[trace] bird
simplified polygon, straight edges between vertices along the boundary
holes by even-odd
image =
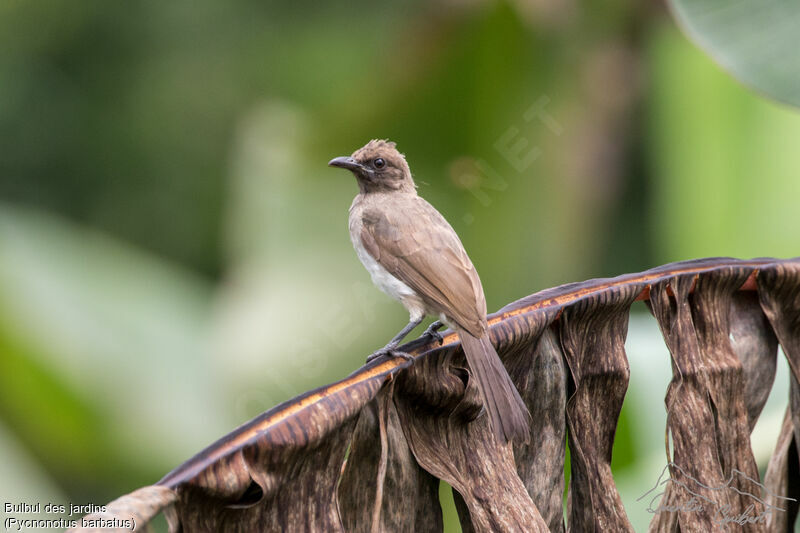
[[[409,323],[387,344],[368,358],[367,363],[381,356],[412,357],[396,349],[401,341],[428,316],[439,317],[423,334],[442,343],[443,339],[438,330],[446,325],[457,332],[470,370],[470,376],[475,378],[493,434],[501,443],[530,441],[530,413],[490,341],[488,328],[485,296],[479,276],[454,229],[434,207],[419,195],[405,156],[398,151],[395,143],[387,140],[374,139],[350,155],[332,159],[328,165],[352,171],[360,188],[349,210],[349,228],[351,240],[359,259],[369,273],[374,284],[405,307],[409,314]]]

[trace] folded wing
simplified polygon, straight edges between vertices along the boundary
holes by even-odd
[[[486,332],[486,303],[479,277],[456,233],[439,212],[423,199],[417,196],[410,196],[389,213],[385,209],[365,208],[362,217],[361,240],[368,253],[383,267],[418,293],[431,311],[442,314],[478,338]]]

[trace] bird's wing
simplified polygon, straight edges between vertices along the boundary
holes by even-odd
[[[366,250],[380,265],[415,291],[431,309],[441,313],[478,338],[486,331],[486,302],[479,277],[456,233],[438,211],[420,197],[413,196],[388,210],[383,206],[374,205],[365,208],[362,215],[361,240]]]

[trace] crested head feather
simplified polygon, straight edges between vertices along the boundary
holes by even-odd
[[[361,148],[355,151],[351,156],[358,160],[368,160],[368,159],[380,156],[398,156],[404,160],[405,160],[405,156],[397,150],[395,142],[384,139],[373,139]]]

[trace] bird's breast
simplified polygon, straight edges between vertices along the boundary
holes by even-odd
[[[422,300],[414,290],[387,270],[376,260],[369,253],[364,246],[361,239],[361,222],[360,217],[350,217],[350,235],[353,246],[359,259],[369,273],[374,284],[385,293],[403,304],[412,316],[416,315],[420,317],[426,314]]]

